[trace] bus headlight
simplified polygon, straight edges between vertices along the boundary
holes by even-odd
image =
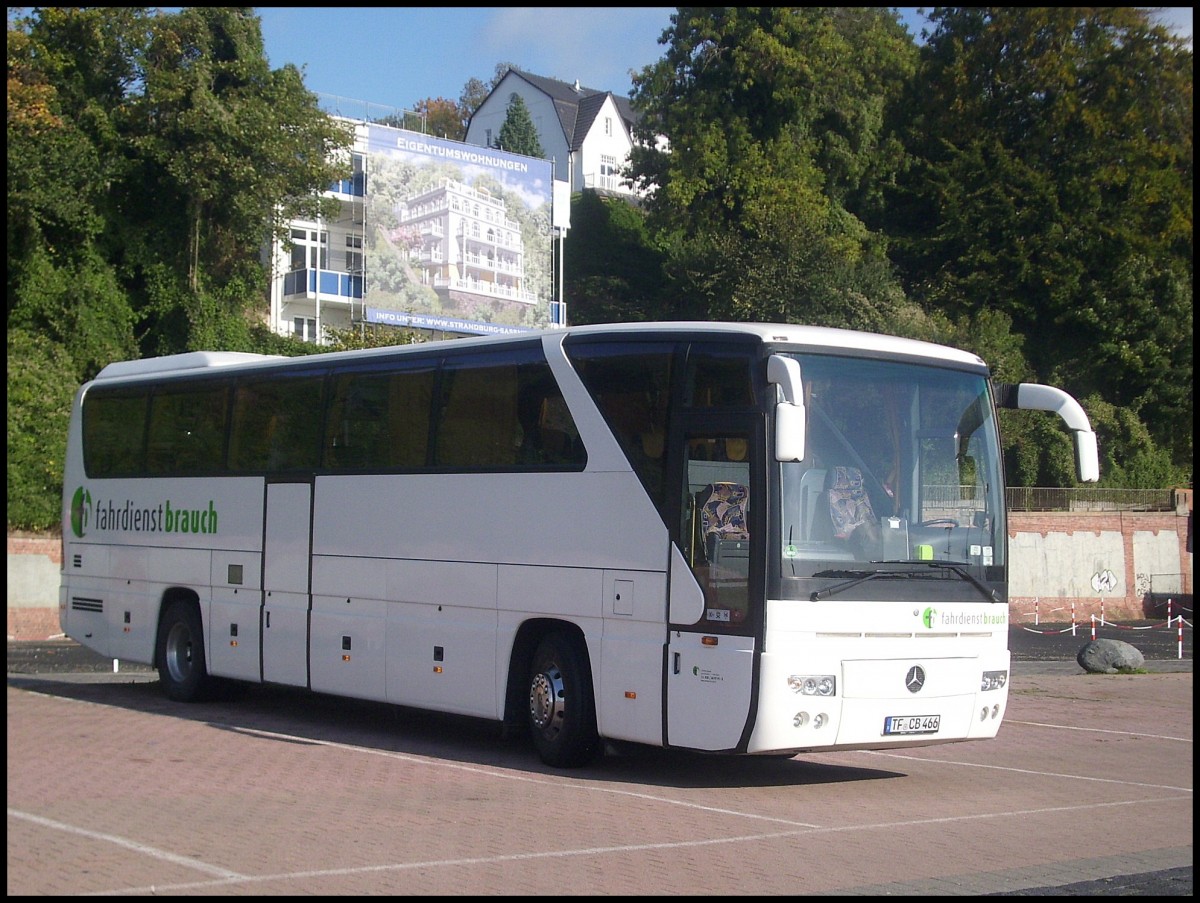
[[[788,679],[789,688],[793,691],[802,695],[830,697],[836,695],[836,680],[834,675],[791,675]]]
[[[996,670],[994,671],[986,671],[982,673],[981,691],[985,691],[1002,689],[1006,685],[1008,673],[1007,670]]]

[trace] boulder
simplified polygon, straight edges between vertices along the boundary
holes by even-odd
[[[1140,669],[1144,666],[1144,656],[1136,647],[1123,641],[1110,639],[1098,639],[1086,643],[1077,654],[1077,663],[1090,673],[1104,673],[1111,674]]]

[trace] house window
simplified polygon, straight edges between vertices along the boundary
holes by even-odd
[[[303,341],[316,341],[316,322],[315,318],[294,317],[294,336]]]
[[[296,270],[310,268],[328,269],[328,233],[324,231],[320,232],[297,229],[292,229],[291,269]]]
[[[362,235],[346,235],[346,271],[352,273],[359,273],[363,272]]]
[[[613,132],[613,122],[611,117],[605,117],[604,122],[604,127],[605,135],[612,138]]]
[[[600,167],[600,187],[611,190],[617,189],[618,185],[619,172],[616,159],[613,155],[602,155]]]

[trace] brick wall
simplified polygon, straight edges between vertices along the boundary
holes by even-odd
[[[1048,623],[1087,621],[1094,615],[1117,621],[1166,618],[1168,599],[1172,615],[1182,614],[1190,620],[1193,588],[1192,555],[1187,549],[1190,508],[1181,506],[1175,512],[1010,512],[1008,525],[1010,546],[1010,617],[1016,624],[1038,619]]]
[[[1088,622],[1092,615],[1103,615],[1109,622],[1166,618],[1168,598],[1174,614],[1192,620],[1192,554],[1187,549],[1191,496],[1175,512],[1012,512],[1009,516],[1010,568],[1010,619],[1015,623],[1049,623]],[[43,639],[59,635],[57,606],[62,547],[57,536],[8,535],[8,635],[10,639]],[[1092,583],[1098,576],[1112,583],[1099,583],[1107,589],[1097,590]]]

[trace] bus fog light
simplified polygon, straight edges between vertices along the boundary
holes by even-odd
[[[830,697],[836,695],[836,678],[832,675],[791,675],[788,679],[788,686],[794,692],[809,696],[817,696]]]
[[[989,709],[985,706],[981,711],[980,719],[982,721],[987,721]]]
[[[819,729],[827,723],[829,719],[826,713],[819,713],[813,717],[813,725],[814,729]]]
[[[985,691],[1002,689],[1006,685],[1008,673],[1007,670],[996,670],[992,671],[984,671],[982,675],[981,687],[981,691]]]
[[[999,716],[1000,708],[1000,704],[995,704],[992,708],[991,713],[991,717],[995,718]]]
[[[809,722],[810,718],[809,713],[802,711],[795,714],[793,721],[794,727],[800,728],[805,726]]]

